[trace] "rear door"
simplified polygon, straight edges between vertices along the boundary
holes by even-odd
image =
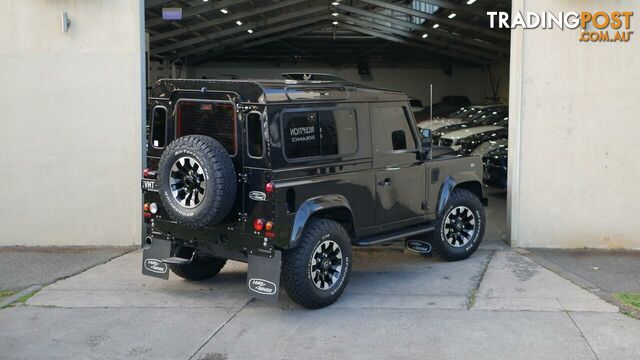
[[[426,213],[425,190],[425,171],[419,155],[419,143],[411,122],[408,105],[400,102],[395,103],[377,103],[371,105],[371,121],[373,140],[372,144],[376,182],[376,194],[375,217],[377,225],[386,225],[390,228],[420,221],[422,216]]]
[[[218,141],[229,153],[234,165],[236,176],[243,173],[244,163],[244,153],[241,140],[243,131],[241,114],[236,111],[237,100],[231,94],[217,93],[203,95],[197,94],[189,94],[189,98],[181,98],[175,103],[174,113],[176,138],[189,135],[202,135],[211,137]],[[245,213],[243,200],[244,182],[240,180],[237,184],[236,197],[233,207],[223,223],[227,225],[232,224],[236,228],[244,228],[241,214]]]

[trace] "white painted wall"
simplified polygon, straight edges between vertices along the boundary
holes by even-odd
[[[579,30],[517,30],[512,35],[511,70],[510,190],[509,195],[511,234],[512,244],[519,247],[608,248],[640,248],[640,170],[637,153],[640,124],[638,113],[638,99],[640,95],[640,38],[637,0],[621,0],[613,2],[574,0],[513,0],[514,11],[597,11],[629,10],[637,12],[631,26],[636,33],[630,43],[578,43]]]
[[[140,243],[141,205],[139,182],[141,163],[141,136],[143,65],[141,19],[141,0],[3,0],[0,9],[0,63],[3,90],[0,98],[0,143],[2,147],[0,177],[0,245],[133,245]],[[70,32],[61,32],[61,11],[67,11],[71,22]]]
[[[280,74],[284,72],[317,72],[334,74],[347,80],[366,85],[401,90],[411,97],[421,99],[426,106],[429,100],[429,83],[434,84],[434,103],[439,102],[443,95],[467,95],[473,103],[485,103],[487,77],[485,69],[461,69],[455,68],[451,77],[446,76],[440,68],[412,67],[399,66],[394,68],[388,67],[378,67],[374,64],[370,64],[371,75],[363,77],[358,74],[356,67],[334,69],[330,67],[316,64],[284,64],[277,66],[267,63],[212,63],[202,66],[190,68],[187,72],[188,76],[198,78],[220,74],[235,74],[242,78],[265,79],[280,78]]]

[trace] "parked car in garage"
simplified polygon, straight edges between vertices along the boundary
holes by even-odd
[[[407,96],[399,92],[371,88],[342,81],[311,81],[277,80],[261,81],[168,79],[156,82],[150,98],[151,115],[146,168],[141,179],[144,201],[143,214],[149,226],[143,245],[142,273],[167,280],[170,271],[187,280],[203,280],[217,275],[229,259],[248,263],[247,288],[254,297],[277,301],[280,283],[293,301],[308,308],[326,307],[340,297],[349,280],[353,264],[352,246],[371,246],[426,235],[429,243],[419,240],[407,241],[408,248],[420,253],[431,243],[444,259],[452,261],[465,259],[477,250],[485,230],[482,159],[453,153],[447,148],[432,146],[430,130],[418,130]]]
[[[508,138],[504,138],[502,139],[494,140],[490,140],[483,143],[474,150],[471,154],[473,156],[483,157],[486,154],[491,151],[502,148],[508,148]]]
[[[460,142],[470,136],[483,133],[506,129],[508,126],[508,116],[501,119],[502,120],[489,117],[475,124],[475,126],[466,127],[444,134],[440,140],[440,145],[444,146],[448,146],[455,150],[459,150],[461,146]]]
[[[504,106],[501,105],[472,105],[474,106],[462,107],[445,118],[431,120],[427,120],[418,122],[418,126],[423,129],[428,129],[434,132],[446,126],[466,123],[490,113],[491,112]]]
[[[483,156],[484,176],[484,183],[487,185],[491,185],[503,189],[507,189],[508,152],[508,147],[493,150],[487,153]]]
[[[508,116],[508,108],[504,106],[497,107],[489,108],[477,112],[474,116],[467,116],[466,119],[472,119],[468,121],[452,124],[439,128],[433,132],[434,143],[439,144],[442,136],[448,133],[459,130],[480,126],[491,125],[500,121],[504,120],[504,118]],[[447,147],[451,145],[443,145]]]
[[[470,154],[474,152],[481,144],[489,142],[508,138],[508,128],[501,128],[501,129],[485,131],[460,139],[459,144],[460,148],[459,149],[460,152],[466,154]]]

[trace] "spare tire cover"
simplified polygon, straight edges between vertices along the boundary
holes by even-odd
[[[234,165],[226,149],[217,141],[210,137],[198,135],[190,135],[176,139],[167,146],[160,159],[158,170],[158,189],[163,206],[172,219],[187,227],[196,228],[218,223],[226,217],[233,206],[236,195],[236,181]]]

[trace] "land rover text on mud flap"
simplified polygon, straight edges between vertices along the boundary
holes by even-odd
[[[320,308],[335,302],[347,285],[353,264],[352,246],[368,246],[407,239],[407,246],[418,252],[430,251],[432,247],[449,261],[465,259],[477,249],[485,230],[481,160],[432,145],[429,130],[419,131],[412,114],[408,97],[400,92],[365,87],[340,80],[321,81],[273,80],[268,81],[212,80],[159,80],[152,89],[148,124],[147,167],[143,172],[144,212],[148,235],[143,241],[143,274],[167,279],[170,271],[187,280],[201,280],[215,276],[229,259],[248,262],[247,288],[251,294],[262,299],[276,299],[281,285],[294,302],[309,308]]]

